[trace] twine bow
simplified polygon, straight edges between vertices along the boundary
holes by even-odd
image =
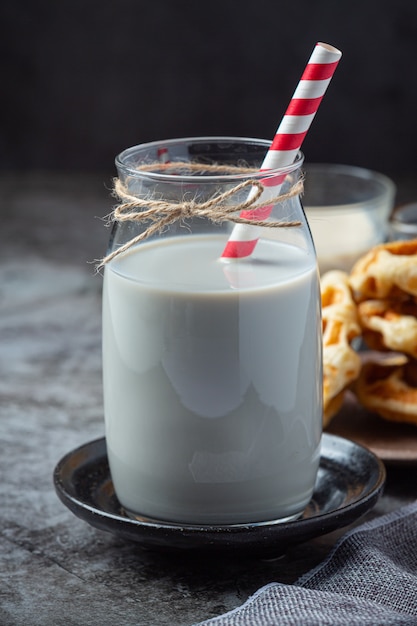
[[[193,200],[185,200],[177,204],[163,200],[155,200],[147,198],[140,198],[130,195],[123,184],[119,179],[114,179],[114,195],[120,199],[121,203],[116,206],[110,217],[110,222],[123,222],[127,221],[150,222],[148,228],[103,258],[97,266],[98,270],[114,258],[139,242],[161,231],[171,224],[177,221],[195,217],[206,218],[215,223],[220,223],[227,220],[237,223],[248,224],[259,227],[273,228],[292,227],[301,226],[301,221],[269,221],[254,219],[248,219],[238,214],[249,209],[255,214],[259,210],[276,203],[281,203],[302,193],[304,181],[300,180],[294,184],[287,193],[268,199],[263,202],[257,203],[264,191],[264,186],[261,181],[247,180],[239,184],[223,193],[216,195],[204,202],[197,202]],[[244,202],[228,205],[224,203],[245,188],[251,188],[252,191]]]

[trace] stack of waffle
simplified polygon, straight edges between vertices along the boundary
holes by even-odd
[[[417,424],[417,240],[393,242],[377,246],[371,250],[356,263],[350,274],[334,271],[324,274],[321,280],[323,320],[324,376],[324,426],[327,426],[342,404],[345,391],[350,388],[364,407],[388,420]],[[361,359],[352,346],[353,339],[360,337],[370,350],[366,359]]]

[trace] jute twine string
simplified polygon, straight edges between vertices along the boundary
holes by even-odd
[[[194,176],[196,174],[202,175],[211,174],[230,175],[228,174],[252,174],[259,173],[259,169],[251,168],[243,163],[235,165],[231,165],[212,163],[207,163],[180,161],[165,162],[167,163],[158,162],[144,163],[135,167],[136,171],[146,171],[152,173],[168,173],[171,175],[178,175],[178,174]]]
[[[282,228],[297,227],[301,226],[301,221],[269,221],[243,218],[238,214],[249,209],[255,212],[270,205],[284,202],[302,193],[303,189],[303,180],[301,179],[292,185],[288,192],[269,198],[263,202],[258,202],[264,191],[264,185],[258,180],[246,180],[223,193],[214,196],[208,200],[200,203],[193,200],[185,200],[176,204],[161,199],[139,198],[128,193],[127,189],[119,179],[115,179],[113,193],[121,201],[114,209],[109,218],[110,223],[131,221],[144,222],[151,222],[147,229],[100,260],[97,265],[97,270],[101,269],[110,261],[127,250],[134,245],[161,231],[174,222],[194,217],[206,218],[215,223],[220,223],[228,220],[236,223],[249,224],[257,227],[274,228]],[[224,203],[245,188],[250,188],[251,192],[245,201],[228,205]],[[248,172],[247,168],[232,167],[234,172]],[[222,165],[221,171],[226,171]],[[191,164],[184,164],[189,168]],[[203,169],[200,164],[199,171]],[[167,164],[163,164],[165,170]]]

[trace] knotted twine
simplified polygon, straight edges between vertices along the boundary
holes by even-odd
[[[121,200],[109,217],[109,222],[124,222],[128,221],[151,222],[144,231],[110,253],[100,260],[97,266],[97,270],[102,269],[112,259],[126,251],[134,245],[163,230],[171,224],[177,221],[196,217],[209,219],[212,223],[221,223],[228,220],[235,223],[248,224],[258,227],[273,228],[282,228],[297,227],[301,225],[301,221],[270,221],[245,218],[238,214],[249,209],[254,213],[273,204],[282,203],[302,193],[303,189],[303,180],[301,179],[292,185],[288,192],[269,198],[263,202],[257,202],[263,194],[265,187],[262,182],[250,179],[238,184],[225,192],[212,196],[209,200],[202,202],[184,199],[178,203],[161,199],[139,198],[128,193],[126,186],[117,177],[114,181],[113,195]],[[228,200],[246,188],[250,188],[251,192],[245,201],[234,204],[225,204]],[[232,168],[236,171],[248,171],[244,168]],[[149,165],[139,169],[148,169]]]

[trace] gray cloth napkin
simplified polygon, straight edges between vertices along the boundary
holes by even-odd
[[[325,561],[291,585],[272,583],[260,589],[240,607],[219,617],[207,620],[194,626],[376,626],[417,625],[417,501],[399,510],[366,523],[347,533],[339,540]]]

